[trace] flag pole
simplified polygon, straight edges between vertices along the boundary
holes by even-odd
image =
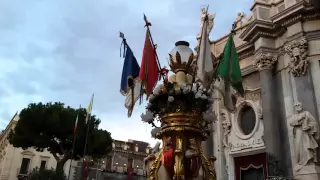
[[[68,179],[66,180],[69,180],[70,176],[72,163],[74,154],[75,142],[76,142],[77,132],[76,134],[77,130],[76,128],[74,134],[72,149],[72,152],[70,162],[68,175]],[[80,104],[77,115],[77,120],[79,117],[79,113],[81,109],[81,105]],[[76,123],[78,123],[77,121]],[[76,125],[77,127],[77,124]]]
[[[94,94],[92,96],[91,103],[90,101],[91,105],[90,110],[88,110],[89,112],[87,113],[87,117],[85,118],[89,118],[87,120],[87,129],[86,133],[85,142],[83,154],[83,164],[86,160],[85,155],[86,155],[87,145],[89,130],[91,116],[91,112],[93,104]],[[83,179],[83,175],[84,171],[82,171],[81,179]]]
[[[147,27],[147,31],[149,32],[149,36],[152,44],[154,48],[155,53],[158,66],[160,76],[162,76],[163,79],[164,80],[165,80],[164,76],[161,75],[161,68],[160,62],[157,54],[156,47],[153,40],[149,26],[151,26],[151,24],[147,19],[146,15],[144,14],[145,27]]]
[[[91,103],[90,101],[91,105],[89,112],[87,114],[88,118],[87,116],[88,120],[87,125],[87,130],[86,134],[85,143],[83,155],[83,157],[85,157],[87,148],[87,143],[88,139],[89,129],[91,117],[91,113],[93,104],[94,94],[92,95],[92,99]]]

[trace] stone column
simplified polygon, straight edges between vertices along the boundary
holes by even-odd
[[[266,146],[266,151],[268,158],[268,163],[270,162],[269,157],[276,161],[280,161],[281,155],[280,134],[280,130],[279,125],[280,127],[279,119],[275,110],[276,105],[275,101],[277,97],[274,91],[275,85],[274,87],[273,75],[273,71],[274,65],[277,61],[277,56],[269,53],[265,54],[258,54],[254,63],[255,67],[256,66],[260,73],[261,90],[262,106],[263,111],[262,111],[264,127],[264,134],[263,138]],[[279,176],[279,169],[271,169],[268,165],[268,176]]]

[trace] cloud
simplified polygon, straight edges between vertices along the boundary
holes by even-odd
[[[97,0],[93,3],[85,0],[49,0],[45,1],[33,0],[26,1],[10,0],[12,1],[0,1],[0,127],[4,128],[16,111],[22,109],[32,102],[45,101],[61,101],[76,108],[81,104],[86,107],[92,93],[96,93],[92,112],[102,119],[101,128],[109,130],[114,138],[122,140],[130,139],[145,140],[155,144],[150,135],[151,127],[142,123],[139,116],[143,112],[144,106],[137,107],[132,118],[128,119],[126,115],[126,110],[123,105],[124,97],[119,93],[120,79],[123,61],[119,55],[120,46],[119,31],[123,32],[137,59],[141,59],[142,50],[145,36],[143,13],[145,13],[152,24],[151,29],[154,41],[158,46],[158,54],[162,65],[166,65],[168,52],[173,48],[175,42],[179,40],[186,40],[190,42],[192,47],[196,42],[195,38],[199,30],[200,8],[209,3],[209,11],[217,13],[215,23],[211,38],[215,39],[227,33],[237,15],[237,12],[248,11],[253,2],[252,0],[199,1],[183,0],[171,0],[155,1],[141,0],[135,1],[121,0],[111,1]]]

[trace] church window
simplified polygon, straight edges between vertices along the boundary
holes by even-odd
[[[244,135],[248,135],[251,134],[255,127],[256,123],[256,118],[255,113],[252,107],[248,106],[244,106],[241,111],[240,113],[239,126],[241,130]]]

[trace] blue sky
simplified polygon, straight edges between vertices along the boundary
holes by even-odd
[[[86,107],[93,92],[95,96],[93,107],[93,114],[97,115],[102,121],[100,127],[111,132],[113,138],[121,140],[134,139],[146,141],[155,144],[150,134],[151,126],[140,122],[140,115],[144,110],[144,106],[136,107],[131,118],[127,118],[127,113],[124,107],[124,98],[119,92],[123,60],[120,56],[119,50],[121,42],[119,35],[119,31],[123,32],[136,57],[140,63],[145,34],[143,15],[144,12],[152,24],[151,31],[154,40],[158,47],[158,53],[162,66],[166,65],[168,52],[174,47],[174,43],[179,40],[190,41],[192,49],[195,44],[200,22],[200,8],[209,4],[209,13],[216,13],[215,24],[211,34],[211,39],[215,39],[228,33],[238,12],[244,12],[248,14],[254,0],[196,0],[163,0],[159,1],[149,0],[67,0],[0,0],[0,128],[4,129],[16,111],[19,111],[32,102],[39,102],[60,101],[75,108],[81,104]]]

